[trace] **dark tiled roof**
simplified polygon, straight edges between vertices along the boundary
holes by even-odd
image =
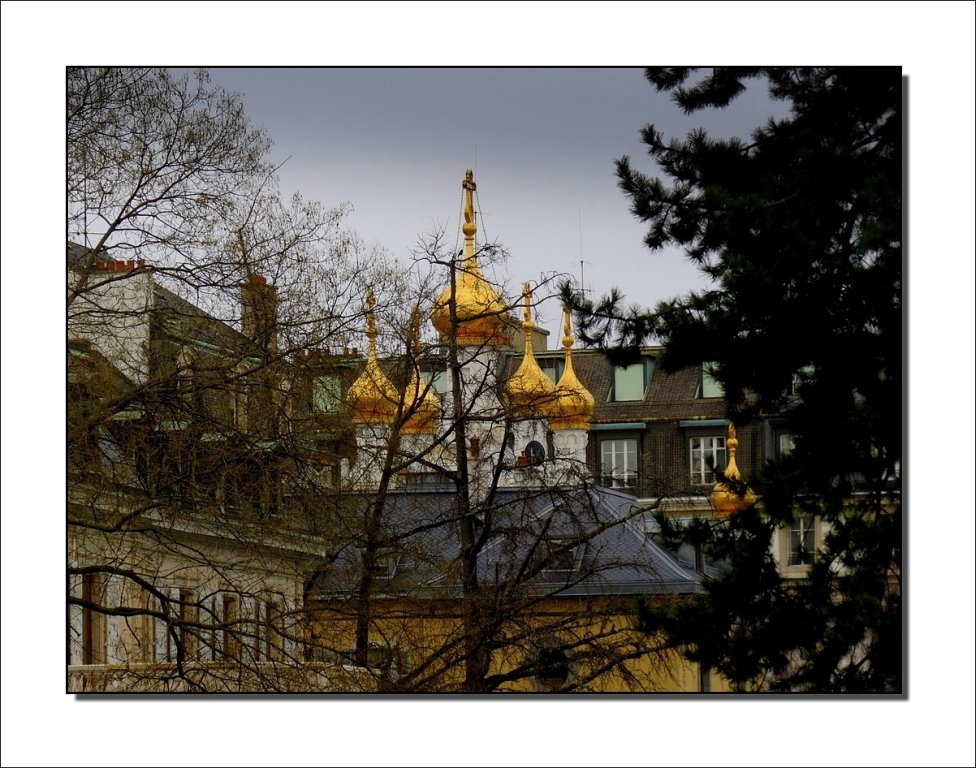
[[[188,342],[201,342],[242,354],[254,351],[252,341],[225,322],[211,315],[168,289],[156,284],[154,288],[154,307],[156,311],[155,319],[169,336]]]
[[[595,398],[594,423],[643,422],[725,418],[724,400],[717,398],[698,398],[699,370],[695,366],[671,374],[654,365],[643,401],[611,402],[609,398],[613,381],[613,367],[602,353],[594,350],[573,350],[573,365],[579,379]],[[509,375],[519,363],[521,357],[510,357],[503,368],[502,377]],[[563,352],[553,350],[536,354],[540,361],[563,357]],[[649,347],[643,350],[644,356],[654,358],[660,354],[661,348]]]

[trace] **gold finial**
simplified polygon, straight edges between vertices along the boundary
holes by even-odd
[[[353,412],[353,420],[358,423],[392,423],[396,418],[399,396],[392,384],[383,372],[377,360],[376,349],[377,330],[374,313],[376,302],[373,290],[369,289],[366,296],[367,316],[367,336],[369,340],[369,351],[363,371],[347,392],[347,400]]]
[[[711,495],[711,501],[718,514],[724,516],[743,511],[756,503],[755,493],[742,480],[736,462],[736,455],[738,444],[735,425],[730,421],[728,425],[726,448],[727,447],[728,459],[725,475],[726,480],[716,484]]]
[[[473,178],[473,172],[469,168],[466,172],[462,186],[465,191],[464,223],[462,227],[462,231],[465,237],[467,246],[467,241],[471,241],[473,252],[473,241],[477,229],[473,199],[473,195],[477,188]]]
[[[474,346],[505,343],[509,340],[506,334],[508,316],[505,303],[497,291],[484,279],[479,268],[475,252],[476,217],[473,196],[476,189],[472,171],[468,170],[462,183],[465,194],[464,221],[462,228],[465,237],[463,266],[458,270],[453,296],[451,285],[447,286],[435,303],[432,318],[435,327],[445,339],[451,335],[452,318],[450,306],[454,302],[456,319],[455,338],[459,344]]]
[[[405,394],[404,408],[412,413],[400,428],[403,434],[435,434],[440,414],[440,402],[434,393],[432,388],[425,384],[420,375],[420,354],[421,350],[420,327],[420,310],[418,305],[414,305],[411,315],[410,325],[411,341],[410,375]]]
[[[574,339],[571,334],[571,317],[569,307],[564,305],[564,336],[562,340],[564,348],[564,371],[556,388],[556,397],[550,412],[552,430],[588,429],[594,412],[595,401],[591,393],[584,387],[575,374],[572,358],[572,346]]]
[[[569,306],[564,306],[563,310],[564,320],[564,335],[562,342],[565,350],[569,353],[574,342],[574,339],[571,334],[571,316]]]
[[[532,343],[532,333],[534,326],[532,318],[532,292],[530,283],[526,282],[522,292],[524,304],[524,319],[522,326],[525,342],[523,359],[519,367],[505,385],[505,393],[508,406],[518,418],[547,416],[552,403],[555,387],[551,380],[541,369],[535,358]]]
[[[729,421],[728,428],[727,446],[729,458],[726,471],[726,477],[736,480],[740,480],[741,476],[737,467],[735,459],[738,443],[735,425]]]

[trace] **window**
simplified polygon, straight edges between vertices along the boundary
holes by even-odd
[[[224,658],[235,660],[239,654],[239,649],[237,637],[238,603],[236,598],[225,594],[223,598],[221,623],[223,624],[221,645]]]
[[[315,411],[323,413],[338,413],[342,406],[342,397],[341,384],[337,376],[324,375],[315,377],[313,381],[312,403]]]
[[[421,371],[421,379],[426,384],[433,382],[431,385],[431,390],[439,395],[448,391],[449,387],[449,379],[446,371],[442,370]]]
[[[183,644],[184,634],[181,620],[186,620],[180,589],[174,587],[158,586],[158,590],[165,595],[165,600],[153,596],[150,600],[150,605],[168,618],[154,617],[154,662],[173,662],[177,661],[178,646]]]
[[[724,389],[721,384],[714,376],[714,363],[702,363],[701,372],[701,377],[699,391],[699,397],[704,398],[719,398],[724,397]]]
[[[529,660],[535,669],[535,674],[532,679],[533,686],[538,691],[556,691],[562,689],[573,680],[574,675],[578,670],[578,663],[574,662],[570,653],[563,642],[556,638],[552,637],[541,640],[532,652]]]
[[[699,692],[712,692],[711,679],[711,669],[703,665],[699,665]]]
[[[85,607],[82,610],[82,625],[81,629],[82,651],[81,664],[106,664],[106,638],[105,615]],[[84,574],[82,578],[82,599],[88,603],[100,604],[105,602],[104,578],[100,575]]]
[[[726,464],[726,438],[721,436],[690,437],[690,478],[692,484],[712,484],[716,482],[716,471],[724,471]]]
[[[424,384],[431,384],[430,390],[439,398],[441,406],[441,414],[442,418],[449,418],[451,413],[450,398],[451,381],[446,370],[439,369],[435,370],[421,371],[420,375]]]
[[[578,556],[582,554],[583,545],[575,544],[572,540],[562,539],[547,539],[546,544],[547,552],[546,569],[568,571],[574,570],[577,564]]]
[[[787,566],[805,566],[813,563],[816,549],[815,518],[806,516],[793,518],[790,524],[789,533],[789,544]]]
[[[601,441],[601,473],[604,485],[616,488],[631,488],[636,486],[638,473],[637,450],[637,439],[609,439]]]
[[[808,381],[811,379],[814,373],[814,365],[806,365],[793,374],[790,395],[799,395],[801,387]]]
[[[401,555],[394,550],[388,547],[379,547],[374,551],[373,558],[373,565],[371,569],[372,577],[378,580],[389,580],[394,578],[400,563]],[[360,563],[364,563],[367,548],[361,547],[359,550],[359,557]]]
[[[187,590],[180,590],[178,611],[179,619],[179,639],[187,658],[194,658],[197,654],[197,631],[187,626],[198,622],[199,613],[194,592]]]
[[[646,357],[639,362],[626,367],[620,366],[614,366],[613,373],[613,383],[609,398],[610,402],[620,402],[639,401],[643,400],[653,366],[653,358]]]
[[[270,599],[265,599],[258,605],[258,630],[259,652],[264,661],[279,661],[283,660],[282,649],[282,639],[283,635],[282,612],[280,604]]]
[[[778,446],[779,452],[779,456],[783,457],[791,454],[795,448],[795,438],[793,434],[787,433],[783,433],[779,435],[779,442]]]
[[[563,358],[552,358],[539,360],[540,367],[543,371],[551,380],[554,384],[558,384],[564,371],[565,363]]]

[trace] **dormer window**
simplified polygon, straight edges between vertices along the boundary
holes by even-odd
[[[714,363],[707,362],[701,364],[699,391],[699,398],[720,398],[724,397],[724,389],[722,385],[714,376]]]
[[[563,358],[552,358],[548,359],[543,359],[539,360],[540,367],[545,374],[552,380],[553,384],[558,384],[563,374],[565,367],[565,362]]]
[[[642,401],[649,382],[653,366],[653,358],[645,357],[640,361],[628,366],[613,366],[613,382],[609,398],[609,402],[629,402]]]
[[[338,413],[342,406],[342,398],[341,385],[338,377],[331,375],[316,376],[313,381],[312,402],[315,411],[321,413]]]
[[[582,557],[584,545],[569,539],[561,539],[554,538],[546,540],[547,552],[546,570],[561,571],[571,571],[577,568]]]

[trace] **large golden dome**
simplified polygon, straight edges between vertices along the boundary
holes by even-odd
[[[577,378],[572,363],[572,345],[574,340],[571,334],[570,312],[568,308],[564,308],[564,332],[563,343],[565,351],[565,365],[563,374],[555,388],[555,397],[549,410],[552,430],[589,429],[595,406],[595,401],[592,395]]]
[[[379,424],[391,424],[396,420],[400,398],[395,388],[379,366],[376,354],[376,343],[377,333],[374,314],[375,298],[371,288],[367,296],[367,312],[369,347],[369,353],[364,370],[348,391],[346,400],[352,412],[353,421],[358,423]]]
[[[484,279],[477,264],[474,241],[477,228],[472,194],[476,189],[472,171],[468,170],[462,186],[465,191],[464,223],[462,229],[465,239],[465,259],[455,278],[456,336],[458,345],[477,346],[507,342],[505,331],[508,321],[508,316],[505,303],[499,293]],[[435,303],[432,318],[434,326],[445,339],[451,336],[451,285],[447,286]]]
[[[534,356],[532,345],[532,330],[534,326],[531,303],[532,294],[528,283],[526,283],[523,292],[525,308],[522,326],[525,338],[525,352],[520,366],[505,384],[504,393],[506,404],[511,414],[517,418],[535,417],[540,418],[548,417],[549,409],[553,406],[555,398],[555,386],[547,375],[540,368]]]
[[[405,390],[404,403],[405,412],[413,411],[403,424],[401,431],[406,434],[435,434],[439,422],[441,406],[439,401],[432,389],[427,389],[427,385],[421,378],[419,368],[420,346],[420,317],[419,308],[415,306],[411,318],[411,354],[408,361],[411,367],[409,379]]]

